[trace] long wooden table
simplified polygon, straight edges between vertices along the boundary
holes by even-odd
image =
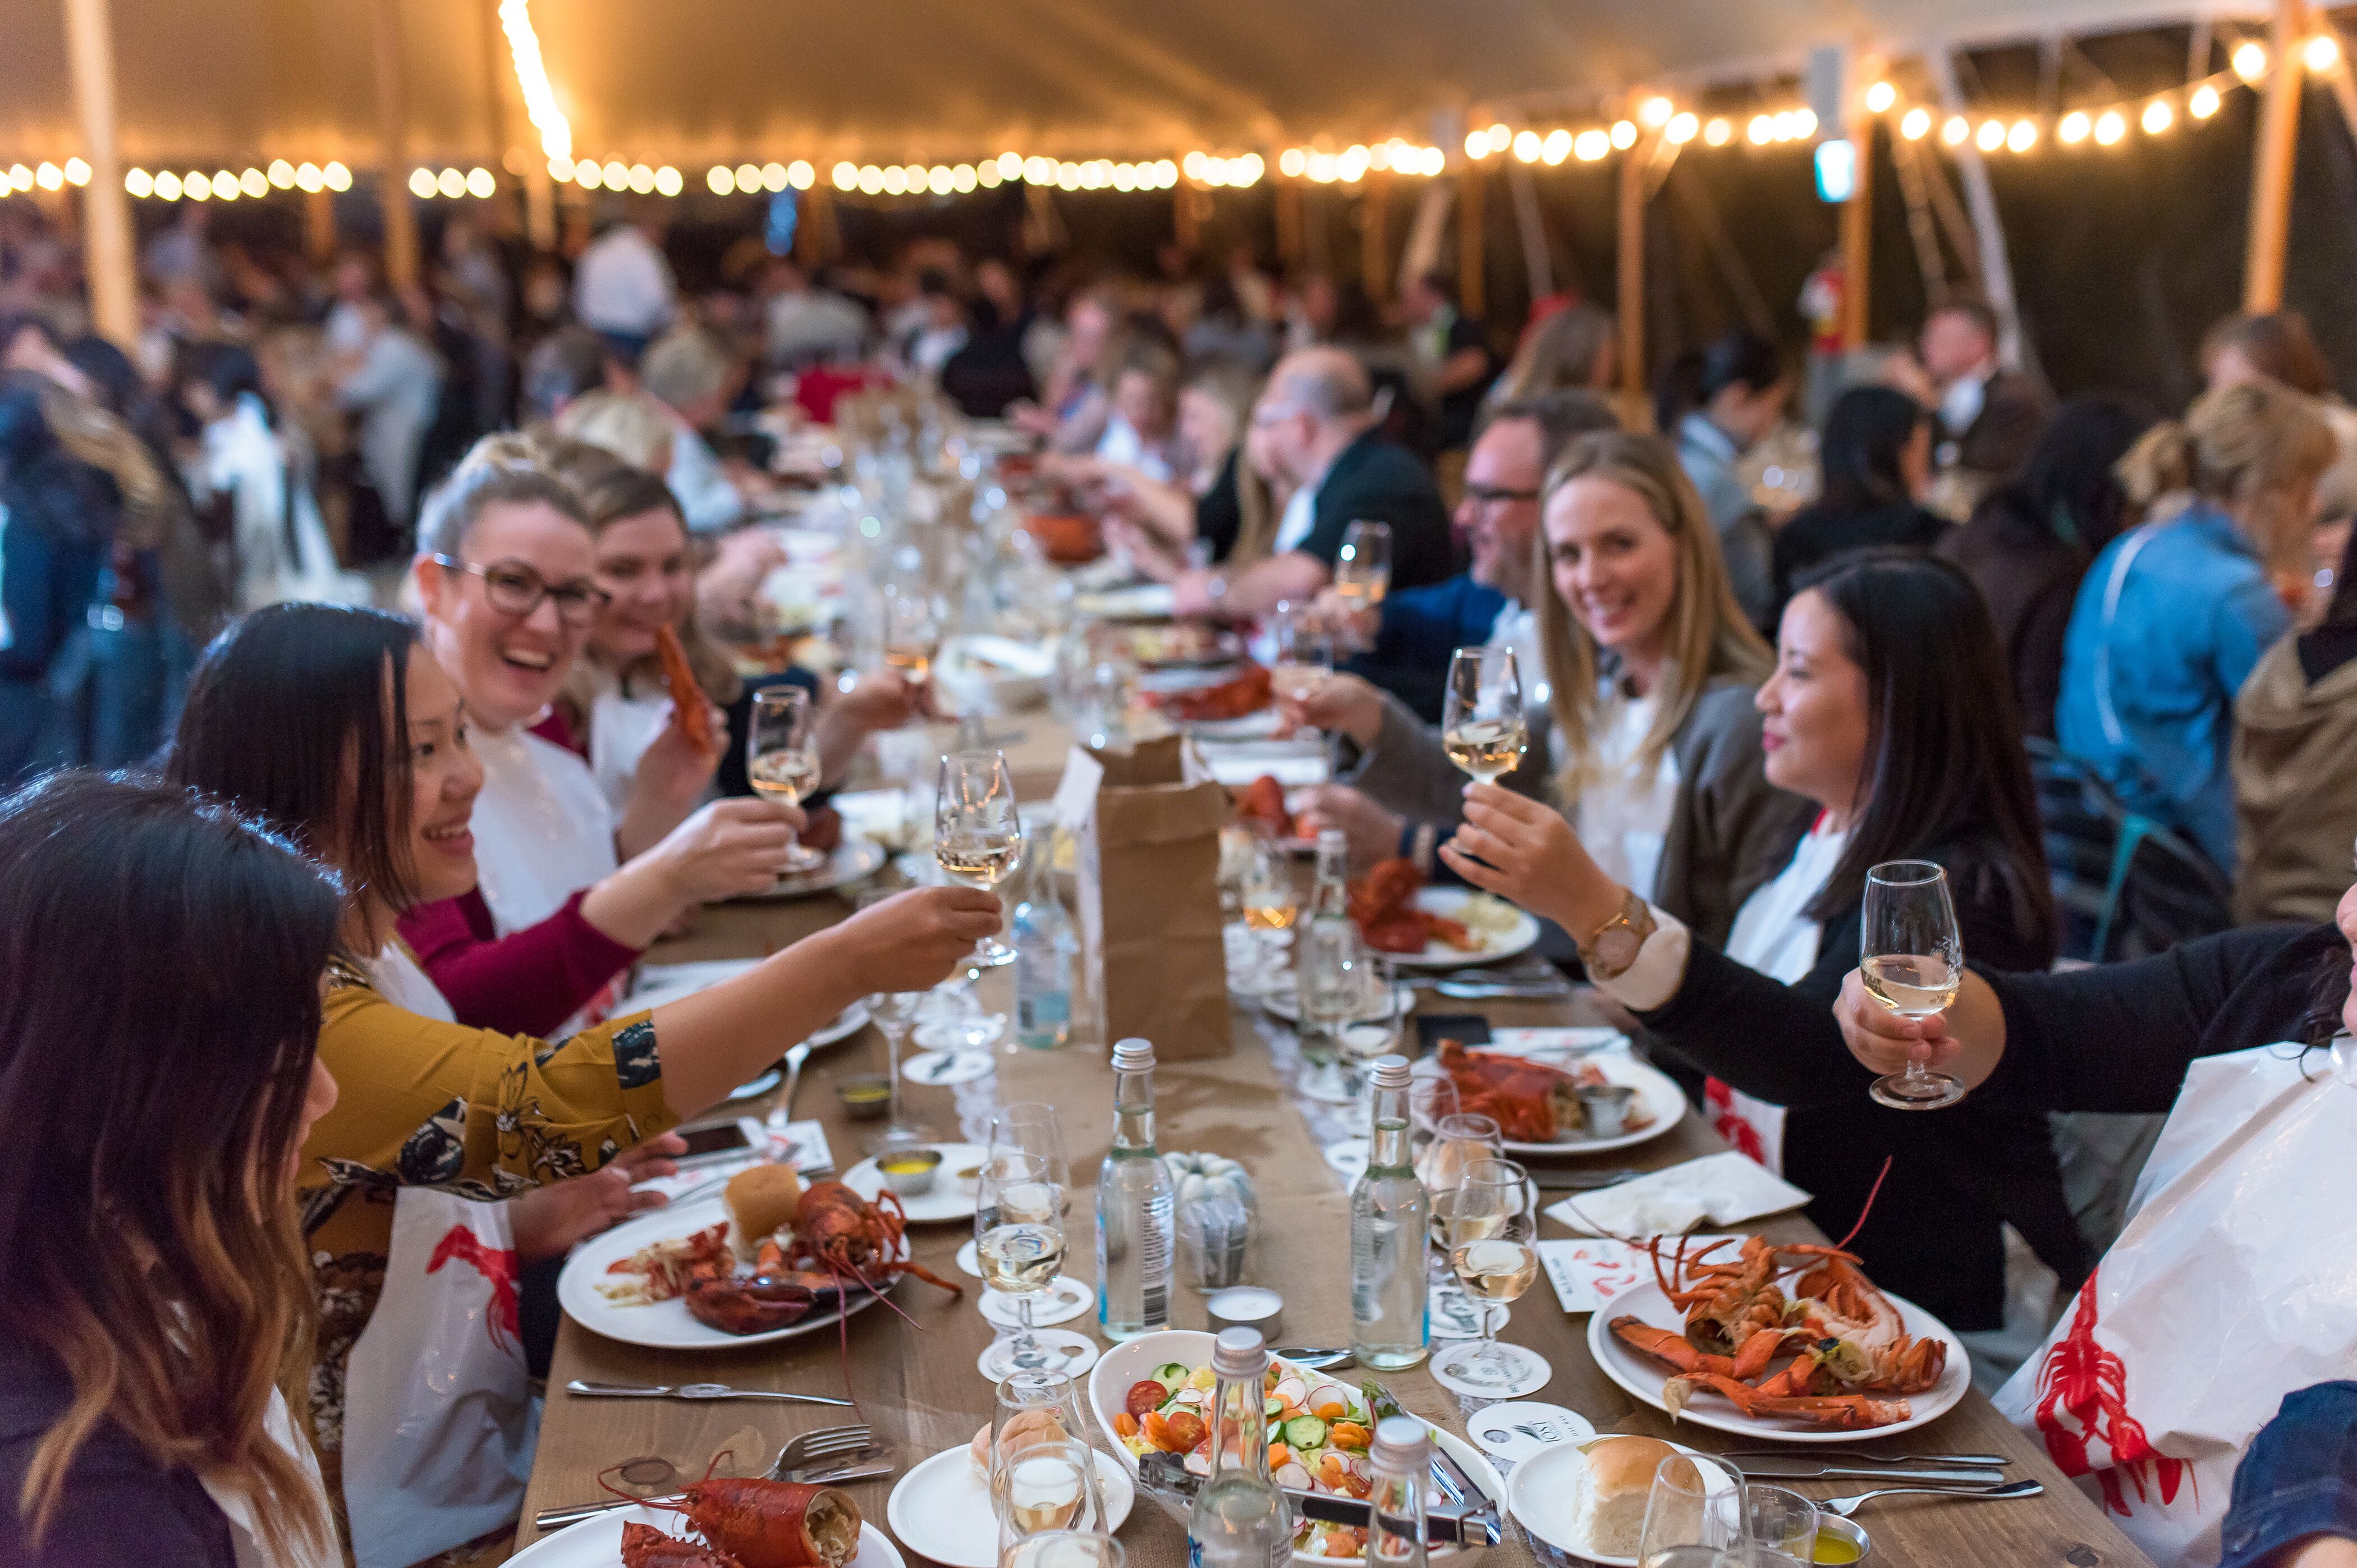
[[[599,1337],[568,1320],[562,1326],[518,1549],[538,1538],[530,1520],[541,1509],[598,1498],[597,1473],[633,1456],[661,1455],[684,1474],[700,1474],[717,1453],[734,1450],[736,1473],[757,1473],[792,1434],[851,1418],[850,1411],[765,1403],[580,1399],[562,1391],[567,1379],[662,1383],[711,1379],[748,1386],[842,1395],[846,1373],[833,1330],[733,1352],[694,1356],[639,1348]],[[1240,1019],[1232,1058],[1162,1065],[1156,1075],[1159,1147],[1218,1153],[1245,1162],[1258,1182],[1263,1231],[1249,1276],[1282,1292],[1287,1343],[1348,1343],[1347,1192],[1324,1160],[1256,1028]],[[2040,1498],[1967,1503],[1917,1497],[1871,1505],[1864,1515],[1878,1563],[1937,1565],[1976,1563],[2090,1568],[2149,1561],[1976,1391],[1938,1421],[1882,1445],[1891,1452],[1987,1452],[2011,1455],[2010,1476],[2045,1482]],[[994,1391],[974,1366],[992,1332],[974,1306],[980,1283],[958,1273],[952,1261],[971,1225],[913,1227],[915,1257],[968,1288],[962,1300],[910,1279],[893,1296],[916,1327],[884,1308],[860,1313],[848,1326],[848,1377],[863,1418],[890,1447],[901,1473],[935,1452],[968,1442],[991,1412]],[[1045,1099],[1060,1109],[1077,1188],[1071,1273],[1088,1278],[1087,1189],[1111,1134],[1111,1076],[1101,1051],[1025,1052],[1001,1044],[996,1076],[955,1089],[908,1086],[909,1107],[946,1139],[994,1103]],[[1673,1435],[1667,1417],[1632,1401],[1595,1366],[1585,1347],[1586,1317],[1563,1315],[1543,1281],[1516,1306],[1506,1337],[1544,1353],[1555,1374],[1538,1398],[1578,1410],[1603,1430]],[[845,915],[848,906],[834,896],[707,909],[696,932],[656,955],[665,961],[765,954]],[[824,1122],[839,1170],[857,1160],[869,1126],[843,1119],[831,1086],[841,1077],[884,1070],[884,1045],[872,1028],[814,1056],[804,1074],[794,1114]],[[1134,1568],[1177,1568],[1187,1557],[1183,1530],[1144,1497],[1120,1532]],[[1654,1142],[1584,1163],[1654,1169],[1723,1147],[1696,1116]],[[1441,999],[1432,1011],[1480,1011],[1503,1026],[1588,1021],[1565,1004],[1510,1000],[1485,1005]],[[1385,1379],[1411,1410],[1462,1434],[1458,1401],[1419,1370]],[[1797,1214],[1759,1226],[1773,1240],[1823,1240]],[[1200,1295],[1175,1293],[1173,1327],[1207,1327]],[[855,1496],[880,1528],[891,1479],[858,1485]],[[1536,1560],[1517,1528],[1491,1560],[1521,1567]],[[1698,1449],[1735,1446],[1735,1440],[1687,1424],[1674,1435]],[[984,978],[985,1000],[1006,1006],[1010,969]],[[1815,1496],[1863,1487],[1801,1484]]]

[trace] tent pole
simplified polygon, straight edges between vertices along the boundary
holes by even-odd
[[[377,104],[380,125],[379,199],[384,220],[386,277],[396,289],[413,287],[418,280],[418,244],[414,212],[406,185],[411,166],[406,149],[404,79],[402,57],[400,0],[374,0],[372,14]]]
[[[2302,65],[2298,59],[2305,19],[2303,0],[2277,0],[2269,44],[2273,65],[2267,82],[2255,148],[2244,306],[2254,314],[2274,313],[2282,307],[2286,256],[2299,125]]]
[[[1844,271],[1842,337],[1845,349],[1854,352],[1870,341],[1870,309],[1872,244],[1872,164],[1876,123],[1871,115],[1858,115],[1853,135],[1856,156],[1856,186],[1849,199],[1843,204],[1839,223]]]
[[[1954,150],[1978,254],[1978,275],[1989,304],[2000,321],[1999,360],[2007,366],[2035,374],[2034,354],[2022,330],[2000,214],[1996,202],[1984,156],[1969,139]],[[1950,114],[1964,113],[1965,106],[1951,48],[1941,45],[1927,51],[1926,59],[1937,83],[1943,108]]]
[[[1641,143],[1622,154],[1619,196],[1618,231],[1618,355],[1621,371],[1623,418],[1633,428],[1648,428],[1651,422],[1645,418],[1648,371],[1645,338],[1645,172],[1649,145]]]
[[[1485,315],[1483,206],[1484,182],[1480,165],[1469,162],[1458,173],[1458,288],[1461,308],[1466,316],[1478,321]]]
[[[305,199],[306,252],[315,263],[324,265],[333,261],[339,244],[334,209],[334,193],[323,188],[307,194]]]
[[[1303,191],[1298,181],[1287,179],[1275,186],[1274,209],[1275,251],[1280,276],[1287,275],[1299,266],[1303,251]]]
[[[76,103],[91,178],[81,194],[87,280],[94,328],[125,351],[135,349],[139,328],[132,220],[117,140],[116,91],[110,0],[64,0],[64,22]]]
[[[1360,204],[1361,256],[1362,283],[1370,298],[1379,303],[1389,297],[1389,262],[1386,218],[1387,177],[1371,174],[1366,179]]]

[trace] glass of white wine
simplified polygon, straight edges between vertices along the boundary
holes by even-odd
[[[997,1568],[1125,1568],[1126,1552],[1122,1542],[1107,1535],[1078,1530],[1061,1530],[1032,1535],[1001,1551]]]
[[[1878,1001],[1903,1017],[1919,1019],[1946,1011],[1959,995],[1964,972],[1962,940],[1944,868],[1928,861],[1896,861],[1874,865],[1867,874],[1862,914],[1861,976],[1867,991]],[[1868,1090],[1875,1101],[1898,1110],[1931,1110],[1953,1103],[1964,1096],[1964,1084],[1953,1076],[1932,1072],[1910,1058],[1903,1071],[1877,1078]]]
[[[1240,891],[1241,914],[1254,939],[1262,972],[1275,966],[1284,947],[1287,945],[1299,913],[1299,894],[1297,881],[1282,852],[1263,833],[1254,833]]]
[[[754,695],[748,742],[748,776],[756,793],[796,806],[819,789],[822,767],[815,744],[811,694],[797,685],[765,687]],[[780,874],[790,875],[812,871],[826,863],[826,857],[790,838]]]
[[[943,756],[939,768],[935,815],[934,854],[941,870],[955,881],[982,889],[993,888],[1013,873],[1022,857],[1023,835],[1010,773],[1003,752],[993,750],[956,751]],[[986,968],[1012,961],[1014,950],[994,935],[977,946],[973,962]]]
[[[1303,701],[1333,674],[1334,652],[1331,634],[1316,623],[1306,609],[1289,603],[1280,603],[1274,613],[1271,629],[1273,660],[1270,671],[1273,689],[1281,699],[1297,703]]]
[[[947,609],[940,596],[923,589],[903,585],[888,589],[884,598],[884,658],[886,665],[900,673],[912,687],[922,689],[930,680],[948,618]]]
[[[1491,1311],[1517,1300],[1536,1279],[1534,1191],[1523,1167],[1512,1161],[1481,1158],[1466,1165],[1457,1187],[1437,1202],[1447,1205],[1449,1262],[1461,1285],[1482,1306],[1482,1336],[1437,1355],[1431,1365],[1435,1380],[1454,1391],[1497,1400],[1519,1399],[1539,1391],[1551,1380],[1553,1369],[1544,1358],[1523,1347],[1503,1344],[1494,1337],[1503,1322]]]
[[[1050,1157],[994,1144],[980,1172],[975,1219],[977,1265],[987,1286],[1014,1301],[1020,1326],[1013,1338],[994,1350],[992,1370],[1035,1367],[1044,1361],[1032,1323],[1034,1303],[1058,1278],[1065,1257],[1064,1192]]]
[[[1518,767],[1527,744],[1521,681],[1514,654],[1510,647],[1458,647],[1452,655],[1444,703],[1443,735],[1445,751],[1455,765],[1480,782],[1491,783]]]
[[[1739,1568],[1749,1561],[1742,1503],[1745,1488],[1741,1477],[1724,1463],[1700,1455],[1674,1455],[1661,1460],[1649,1493],[1637,1561],[1646,1568]]]
[[[1347,609],[1354,612],[1379,608],[1386,596],[1391,575],[1392,536],[1388,523],[1356,520],[1349,525],[1335,562],[1332,587]]]

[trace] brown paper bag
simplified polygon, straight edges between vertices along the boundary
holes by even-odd
[[[1141,742],[1129,751],[1089,750],[1103,772],[1092,804],[1079,816],[1076,876],[1086,972],[1095,992],[1107,1043],[1136,1036],[1150,1040],[1164,1061],[1227,1056],[1232,1049],[1218,878],[1219,832],[1232,812],[1225,789],[1203,771],[1180,736]]]

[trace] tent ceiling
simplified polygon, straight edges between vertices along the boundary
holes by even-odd
[[[2037,38],[2212,11],[2249,12],[2251,0],[535,0],[532,15],[578,153],[682,163],[757,156],[952,159],[1011,148],[1071,156],[1159,156],[1188,147],[1266,146],[1315,136],[1436,135],[1433,110],[1505,102],[1561,104],[1648,80],[1705,79],[1770,62],[1795,63],[1809,46],[1847,39],[1900,50],[1932,38]],[[125,159],[149,163],[285,156],[372,164],[376,145],[369,0],[113,0]],[[533,139],[521,110],[492,0],[403,0],[413,154],[422,161],[485,161]],[[10,59],[0,102],[0,158],[66,156],[76,149],[59,0],[0,0]]]

